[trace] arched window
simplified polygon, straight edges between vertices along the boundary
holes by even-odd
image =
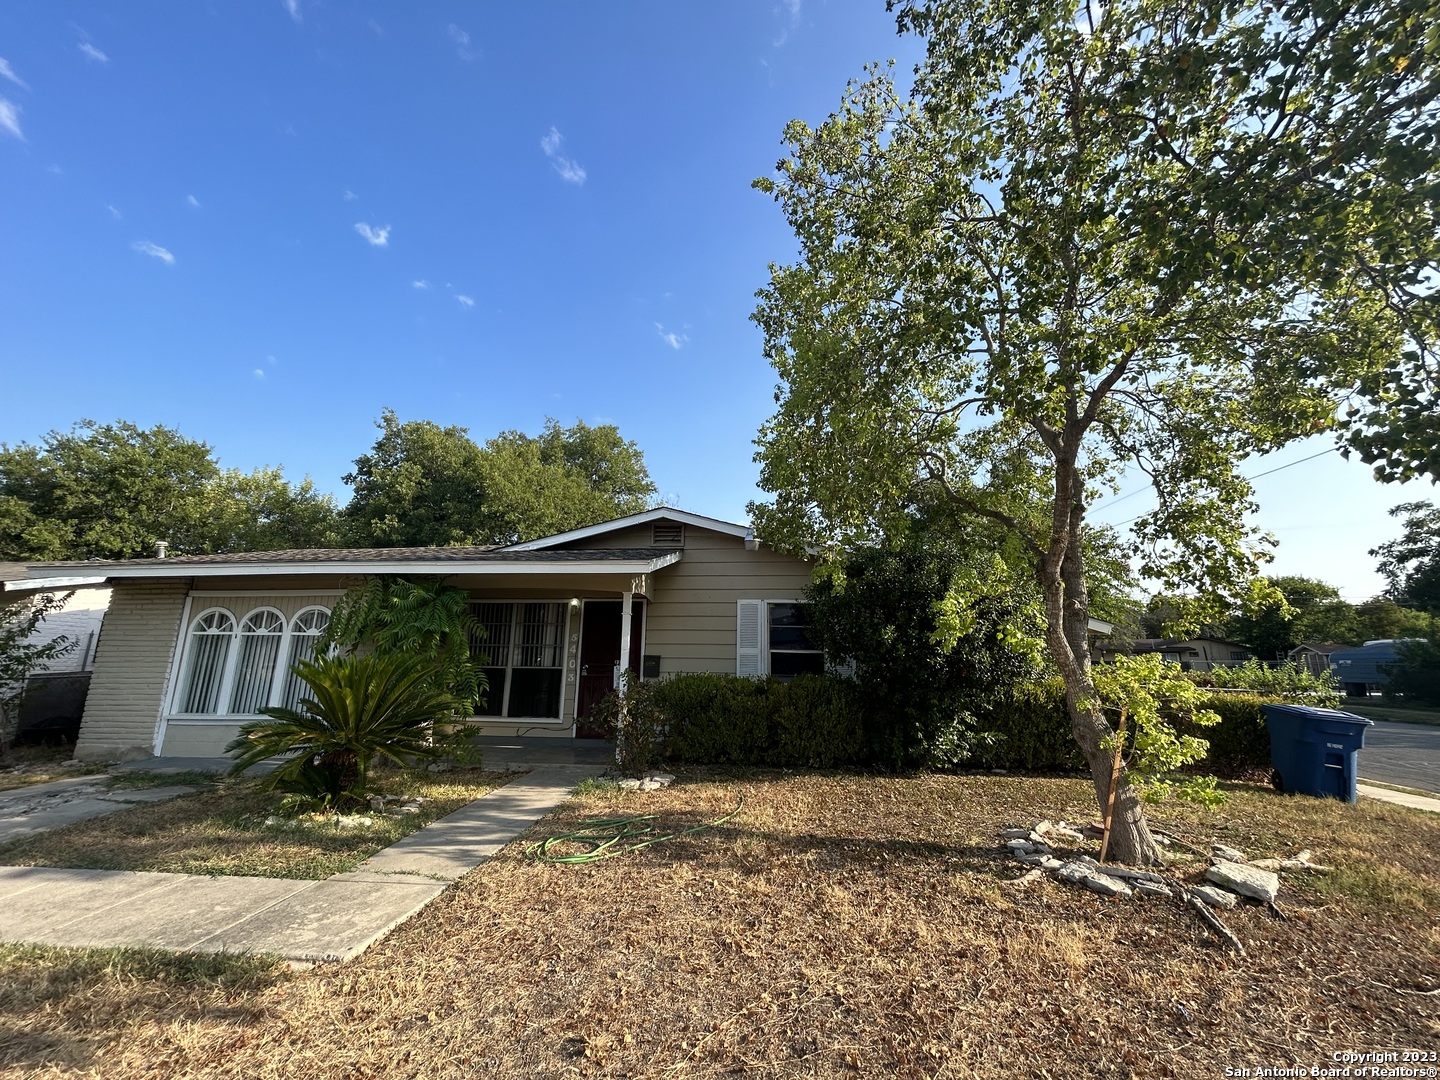
[[[234,637],[235,620],[227,610],[217,608],[204,612],[192,623],[187,650],[188,658],[178,706],[178,712],[196,714],[215,714],[219,712],[219,699]]]
[[[285,624],[283,616],[273,609],[259,609],[249,614],[241,625],[238,640],[238,647],[228,713],[234,715],[254,715],[267,705],[284,634]]]
[[[313,659],[317,640],[328,625],[330,614],[325,608],[313,608],[299,613],[290,623],[290,646],[286,662],[286,670],[282,677],[282,690],[276,705],[296,710],[305,686],[290,668],[296,663]]]

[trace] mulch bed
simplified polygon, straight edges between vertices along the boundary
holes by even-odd
[[[1021,890],[1002,884],[1024,870],[1000,849],[999,830],[1047,819],[1094,820],[1093,794],[1084,782],[1013,777],[803,775],[683,773],[675,787],[641,795],[602,790],[571,803],[530,837],[546,836],[587,815],[658,812],[660,825],[684,827],[723,816],[743,795],[746,809],[724,826],[586,867],[536,864],[517,843],[358,960],[296,975],[163,988],[153,975],[85,981],[30,1007],[22,987],[0,1001],[0,1063],[16,1075],[344,1077],[780,1076],[971,1077],[1222,1077],[1225,1067],[1329,1066],[1334,1052],[1440,1049],[1440,968],[1440,818],[1373,803],[1350,807],[1235,786],[1230,804],[1216,813],[1167,807],[1155,814],[1197,845],[1219,840],[1255,855],[1288,855],[1305,846],[1336,875],[1283,875],[1284,922],[1253,903],[1224,916],[1248,949],[1244,958],[1223,951],[1176,902],[1108,899],[1048,879]],[[54,977],[66,955],[10,965],[22,984]]]

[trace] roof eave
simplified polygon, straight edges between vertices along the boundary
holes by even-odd
[[[220,563],[186,564],[157,559],[135,564],[95,567],[106,579],[129,578],[147,578],[386,574],[431,572],[444,576],[471,575],[565,575],[605,573],[634,575],[654,572],[680,561],[682,554],[679,550],[649,559],[593,560],[568,562],[508,561],[415,561],[377,560],[366,562],[328,562]],[[60,571],[46,572],[42,567],[30,567],[28,580],[32,582],[61,577]]]
[[[663,519],[667,519],[752,541],[756,539],[752,527],[679,510],[663,507],[589,526],[508,546],[502,550],[511,551],[541,550],[577,540],[587,539],[607,533]]]

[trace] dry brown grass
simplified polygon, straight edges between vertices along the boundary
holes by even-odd
[[[13,746],[6,749],[4,759],[0,763],[0,792],[61,779],[104,772],[109,767],[103,763],[92,763],[62,769],[62,763],[73,758],[73,743],[61,747],[43,746]]]
[[[416,815],[369,815],[371,824],[343,828],[329,815],[307,815],[276,825],[266,825],[282,800],[281,794],[261,790],[256,779],[223,781],[208,789],[161,803],[143,805],[0,845],[0,865],[31,865],[95,869],[322,879],[354,868],[360,861],[420,827],[471,802],[511,778],[511,774],[466,769],[437,774],[401,772],[382,773],[375,786],[385,794],[424,797],[429,800]]]
[[[918,1077],[1218,1077],[1227,1065],[1326,1064],[1334,1051],[1440,1047],[1440,996],[1411,993],[1440,984],[1440,819],[1377,804],[1346,807],[1240,789],[1219,814],[1167,809],[1161,816],[1196,844],[1219,839],[1258,854],[1288,854],[1303,846],[1365,884],[1361,890],[1287,875],[1284,922],[1252,904],[1226,916],[1249,950],[1245,959],[1220,951],[1177,904],[1109,900],[1051,881],[1009,890],[1018,867],[998,852],[997,831],[1043,818],[1093,818],[1088,788],[1076,781],[991,777],[876,778],[758,773],[721,777],[695,773],[670,790],[640,796],[602,790],[575,800],[531,836],[548,835],[583,815],[659,811],[662,826],[716,819],[744,795],[746,809],[728,825],[591,866],[537,865],[515,844],[360,959],[294,976],[197,989],[147,978],[99,992],[84,982],[0,1018],[0,1062],[14,1075],[262,1077],[703,1077],[716,1075]]]

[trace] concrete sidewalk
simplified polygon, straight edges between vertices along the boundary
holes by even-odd
[[[1422,796],[1375,786],[1362,781],[1356,784],[1357,794],[1363,797],[1425,811],[1440,813],[1440,798]]]
[[[111,777],[101,774],[67,778],[30,786],[0,791],[0,845],[39,832],[84,820],[113,813],[138,804],[159,802],[198,790],[192,786],[168,786],[148,788],[110,788]]]
[[[0,866],[0,902],[7,914],[0,931],[8,941],[69,946],[144,946],[187,951],[275,953],[295,963],[351,959],[420,909],[566,799],[582,780],[600,770],[584,765],[543,765],[370,857],[359,869],[321,881]]]

